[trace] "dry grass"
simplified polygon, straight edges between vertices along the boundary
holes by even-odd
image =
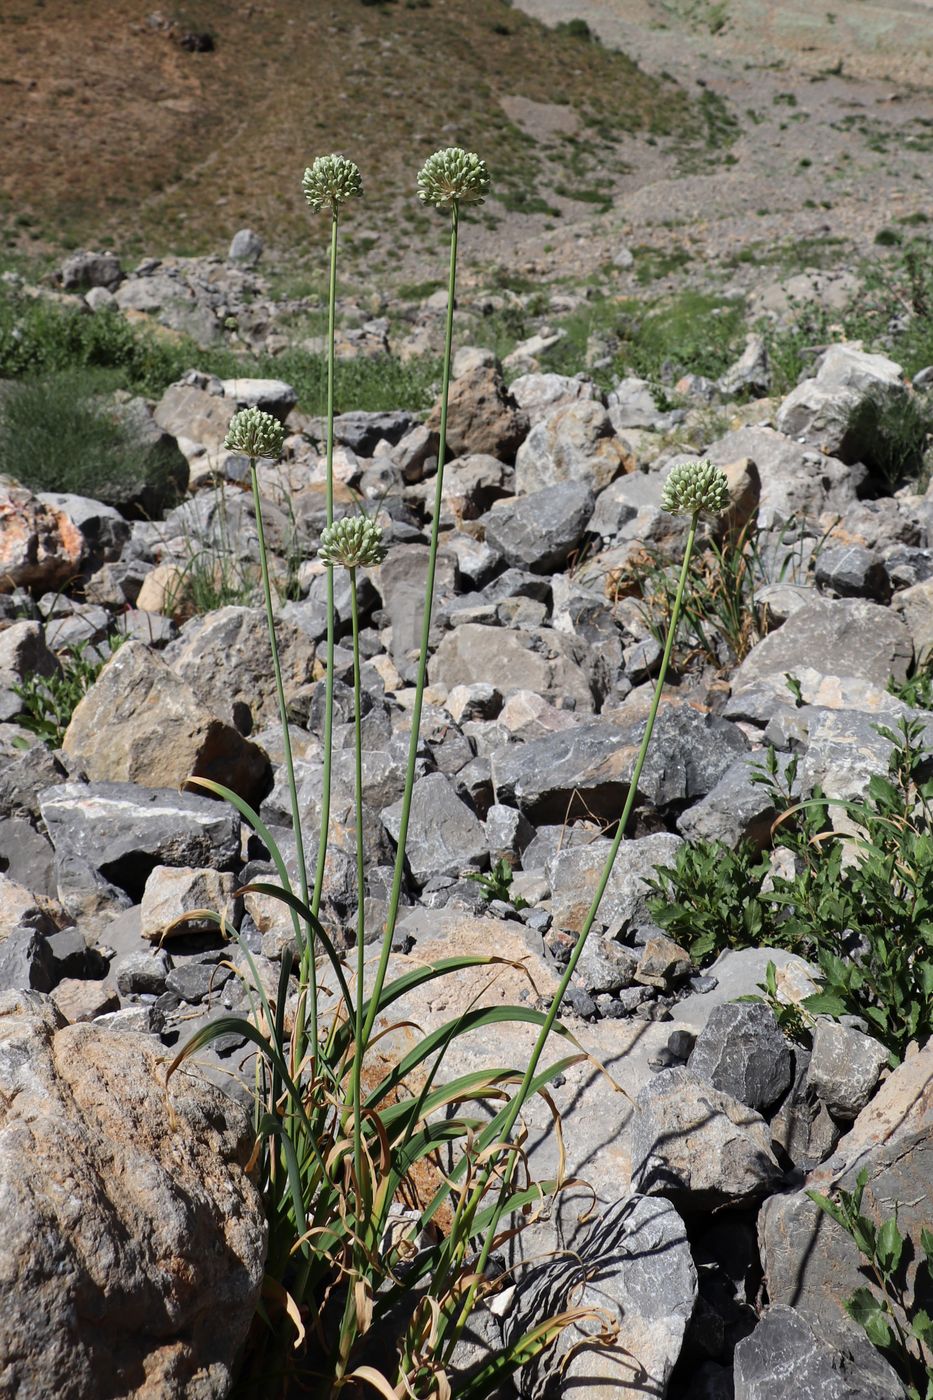
[[[563,160],[580,168],[581,150],[598,164],[607,142],[629,130],[677,130],[689,112],[686,98],[673,85],[647,77],[624,55],[546,29],[500,0],[401,0],[377,5],[356,0],[168,0],[162,28],[148,24],[149,5],[128,0],[6,0],[0,20],[0,130],[3,136],[2,211],[9,232],[54,246],[66,237],[88,244],[110,237],[123,249],[217,250],[236,227],[250,223],[286,249],[307,240],[310,226],[298,186],[302,167],[316,152],[344,149],[358,159],[372,195],[409,190],[418,165],[437,145],[457,143],[482,150],[503,194],[531,192],[539,161]],[[576,138],[545,129],[530,135],[507,116],[501,100],[517,97],[566,106],[575,114]],[[178,42],[186,31],[211,32],[215,51],[192,54]],[[410,231],[417,236],[427,217],[406,197]],[[354,213],[358,229],[379,233],[376,213]]]

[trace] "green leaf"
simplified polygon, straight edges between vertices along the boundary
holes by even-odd
[[[933,1345],[933,1320],[927,1312],[921,1309],[914,1313],[909,1322],[910,1330],[917,1339],[928,1346]]]
[[[825,991],[821,991],[804,998],[801,1002],[802,1007],[813,1015],[824,1015],[832,1017],[839,1017],[846,1014],[848,1009],[845,1002],[838,995]]]
[[[890,1274],[896,1271],[901,1260],[904,1242],[900,1232],[895,1217],[885,1221],[878,1234],[876,1247],[878,1260],[883,1271]]]
[[[928,1268],[933,1272],[933,1230],[923,1226],[920,1235],[921,1246],[924,1252]]]
[[[884,1349],[890,1345],[893,1337],[891,1325],[884,1311],[883,1306],[867,1287],[860,1287],[845,1304],[846,1311],[856,1322],[862,1326],[869,1338],[875,1346]]]

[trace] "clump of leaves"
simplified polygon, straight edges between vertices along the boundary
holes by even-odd
[[[904,682],[898,683],[892,677],[887,689],[911,708],[933,710],[933,650],[914,667],[911,675]]]
[[[765,982],[757,984],[760,995],[751,994],[735,998],[741,1002],[756,1002],[765,1004],[770,1008],[782,1032],[787,1039],[806,1048],[810,1048],[812,1044],[812,1036],[810,1028],[812,1020],[798,1003],[782,1001],[779,994],[776,964],[769,960],[766,967]]]
[[[933,433],[933,412],[922,395],[904,392],[895,396],[877,390],[867,394],[852,410],[847,423],[847,436],[857,448],[859,457],[868,466],[879,494],[890,495],[907,482],[918,481],[924,467],[924,455]]]
[[[933,1319],[919,1300],[929,1300],[933,1292],[933,1230],[923,1227],[920,1233],[921,1255],[909,1296],[905,1274],[908,1264],[918,1256],[915,1244],[901,1233],[896,1214],[879,1226],[861,1209],[868,1176],[864,1168],[857,1176],[854,1191],[837,1188],[832,1198],[811,1189],[807,1193],[817,1206],[847,1232],[859,1250],[874,1286],[861,1285],[844,1304],[848,1314],[862,1327],[872,1344],[885,1356],[904,1383],[909,1400],[933,1400]]]
[[[511,891],[513,876],[512,868],[506,860],[502,857],[488,874],[479,873],[471,874],[466,877],[478,884],[482,890],[488,902],[496,900],[511,904],[517,911],[528,907],[527,901],[520,895],[512,896]]]
[[[933,1032],[933,782],[922,722],[903,718],[896,731],[879,724],[876,731],[892,745],[887,776],[872,775],[864,799],[829,799],[817,788],[806,802],[794,796],[798,760],[791,758],[782,772],[773,749],[756,776],[768,789],[778,817],[775,827],[795,860],[793,876],[771,872],[767,856],[756,857],[748,849],[730,852],[713,843],[681,848],[672,867],[659,867],[648,905],[653,918],[703,962],[725,948],[769,945],[788,948],[818,963],[823,989],[802,1004],[810,1014],[862,1016],[897,1065],[912,1039],[926,1040]],[[842,808],[857,834],[836,830],[830,817],[834,808]]]
[[[49,676],[34,674],[27,677],[21,685],[14,685],[13,689],[23,702],[24,711],[17,721],[21,727],[35,734],[52,748],[60,748],[74,710],[96,679],[105,662],[82,641],[66,650],[58,656],[60,669]],[[120,643],[116,641],[111,646],[112,650]]]

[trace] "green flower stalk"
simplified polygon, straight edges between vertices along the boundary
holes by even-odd
[[[662,659],[645,730],[635,762],[623,810],[593,898],[579,936],[542,1025],[521,1084],[498,1131],[498,1141],[508,1142],[534,1081],[542,1055],[605,893],[636,799],[639,781],[648,753],[673,648],[700,517],[702,512],[721,513],[729,504],[727,480],[724,473],[708,461],[681,464],[671,471],[662,496],[662,508],[672,513],[689,513],[691,517],[685,549]],[[450,1331],[444,1331],[448,1354],[462,1332],[475,1301],[478,1282],[470,1287]],[[493,1175],[491,1166],[483,1172],[468,1201],[457,1207],[466,1222],[466,1233]],[[474,1270],[477,1280],[483,1276],[498,1223],[494,1221],[488,1230]],[[503,1175],[507,1181],[512,1171],[508,1166]]]
[[[331,218],[330,262],[328,304],[326,440],[326,522],[328,527],[334,523],[334,426],[337,253],[339,210],[343,203],[362,194],[362,182],[358,165],[340,155],[332,154],[319,157],[305,170],[302,181],[303,190],[310,208],[313,212],[329,211]],[[335,614],[333,576],[333,567],[328,560],[325,702],[321,812],[321,825],[311,906],[314,916],[318,914],[322,898],[329,830],[332,780]],[[311,983],[312,1038],[316,1043],[316,972],[313,965],[305,970]]]
[[[426,680],[443,493],[456,283],[460,206],[482,203],[490,183],[485,163],[476,155],[456,147],[436,151],[426,162],[417,177],[419,199],[450,212],[450,236],[447,303],[435,496],[415,696],[412,709],[410,741],[393,878],[380,956],[362,1035],[363,1043],[367,1042],[378,1014],[399,909],[404,872],[407,837],[420,734],[420,726]]]

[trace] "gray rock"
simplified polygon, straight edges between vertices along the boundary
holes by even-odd
[[[678,837],[664,832],[622,842],[599,911],[600,920],[610,927],[645,924],[648,920],[646,879],[652,876],[657,864],[671,864],[681,843]],[[581,928],[612,843],[601,838],[584,845],[568,845],[546,860],[545,868],[547,878],[553,892],[551,910],[556,926],[575,932]],[[531,868],[530,846],[526,852],[526,867]]]
[[[86,567],[97,567],[101,562],[117,560],[130,535],[130,526],[114,507],[97,500],[73,494],[41,492],[37,494],[37,499],[66,516],[80,532],[84,542],[86,561]]]
[[[678,817],[676,825],[679,833],[691,842],[716,841],[734,850],[744,841],[762,850],[769,844],[772,824],[776,813],[765,786],[752,781],[756,759],[750,755],[733,762],[712,789],[707,794]]]
[[[234,402],[237,409],[256,408],[269,413],[281,420],[285,419],[298,400],[297,391],[289,384],[281,380],[244,377],[222,381],[221,388],[224,398]]]
[[[586,1341],[590,1328],[584,1321],[566,1327],[553,1347],[547,1348],[515,1374],[519,1394],[529,1400],[542,1400],[576,1390],[597,1400],[609,1400],[630,1388],[634,1371],[641,1392],[661,1397],[677,1359],[696,1298],[697,1278],[682,1220],[670,1203],[633,1194],[604,1211],[569,1252],[544,1261],[521,1277],[504,1328],[507,1343],[518,1339],[525,1330],[572,1306],[597,1308],[618,1331],[612,1346]]]
[[[486,813],[485,822],[485,836],[492,866],[504,859],[510,862],[520,857],[534,835],[534,829],[521,812],[514,808],[493,804]]]
[[[40,740],[36,739],[21,750],[15,749],[10,752],[0,748],[0,815],[27,819],[34,824],[40,820],[38,793],[67,779],[68,774],[64,766]],[[27,740],[33,738],[23,733]]]
[[[69,783],[47,789],[40,795],[40,810],[58,856],[85,861],[112,883],[140,897],[148,876],[157,865],[202,866],[229,871],[239,859],[239,815],[224,804],[172,789],[145,788],[131,783]]]
[[[496,503],[485,518],[486,539],[510,564],[549,574],[560,568],[580,542],[587,522],[593,511],[594,497],[585,483],[571,481],[512,500]]]
[[[883,603],[887,602],[891,591],[884,563],[878,555],[857,545],[830,546],[821,552],[816,564],[815,577],[817,584],[830,590],[841,597],[857,597],[870,598]]]
[[[130,953],[116,959],[112,965],[111,971],[115,978],[118,991],[124,996],[150,994],[158,996],[166,990],[166,979],[172,965],[170,957],[164,949],[158,948],[148,952]]]
[[[890,403],[907,395],[901,367],[883,355],[870,354],[845,344],[832,345],[824,356],[816,375],[796,387],[782,402],[776,420],[777,429],[791,437],[817,444],[825,451],[849,461],[858,461],[866,457],[865,444],[851,425],[853,411],[871,395],[877,395]]]
[[[483,869],[489,856],[483,825],[467,805],[458,798],[449,780],[437,772],[416,780],[413,790],[406,853],[412,876],[421,885],[435,875],[457,876],[465,869]],[[398,841],[401,816],[401,801],[383,811],[383,821],[393,840]]]
[[[815,600],[811,605],[796,612],[778,629],[753,647],[733,677],[733,693],[737,694],[766,677],[774,677],[783,682],[783,675],[818,659],[821,674],[843,677],[860,677],[884,688],[892,676],[898,681],[905,680],[913,652],[911,637],[906,627],[890,610],[864,599]]]
[[[546,627],[513,630],[463,621],[444,636],[429,664],[429,677],[432,684],[444,684],[450,689],[457,685],[485,682],[495,687],[506,697],[516,691],[533,690],[546,700],[570,699],[578,712],[592,712],[593,692],[584,666],[588,649],[579,641]]]
[[[843,1131],[808,1084],[809,1052],[798,1046],[794,1049],[795,1075],[791,1089],[771,1119],[770,1128],[773,1143],[781,1147],[795,1167],[802,1171],[808,1171],[822,1162],[833,1152]]]
[[[554,410],[580,400],[598,400],[599,392],[593,381],[582,375],[574,377],[549,372],[525,374],[513,380],[510,386],[510,391],[518,405],[526,414],[532,427]]]
[[[484,453],[505,461],[512,460],[528,429],[528,420],[509,392],[499,371],[493,367],[480,367],[451,382],[447,421],[447,446],[453,458],[472,453]],[[428,431],[438,432],[440,423],[440,405],[438,401],[425,421]]]
[[[82,250],[71,254],[62,265],[60,274],[62,287],[65,292],[83,290],[90,288],[103,288],[113,292],[122,280],[124,275],[120,261],[117,255],[111,252],[95,252]]]
[[[47,839],[21,818],[0,819],[0,873],[24,886],[35,895],[53,896],[55,891],[54,868],[54,851]]]
[[[826,1340],[815,1318],[780,1303],[769,1308],[750,1336],[739,1342],[734,1355],[735,1400],[814,1400],[903,1400],[904,1390],[892,1368],[855,1328],[846,1340],[844,1351]]]
[[[680,1023],[700,1031],[716,1009],[743,996],[761,994],[761,984],[765,983],[768,962],[775,963],[779,1000],[796,1003],[817,991],[817,969],[798,956],[783,949],[764,947],[724,951],[707,970],[714,985],[710,990],[684,998],[677,1006],[677,1018]]]
[[[799,780],[802,790],[809,791],[818,783],[830,797],[864,798],[868,781],[873,774],[887,775],[892,744],[876,731],[880,719],[889,725],[893,716],[874,713],[862,713],[856,710],[814,708],[801,711],[807,721],[807,749],[799,767]],[[921,739],[928,747],[933,741],[933,718],[923,715],[921,722],[924,727]]]
[[[170,970],[165,981],[166,988],[174,992],[185,1002],[196,1005],[209,1000],[233,975],[231,969],[213,962],[204,962],[196,960],[186,960]]]
[[[515,466],[515,488],[521,495],[568,481],[579,481],[589,485],[594,492],[599,492],[623,471],[625,462],[623,446],[615,436],[612,423],[607,412],[599,402],[582,400],[553,410],[533,427],[517,452]]]
[[[604,993],[613,994],[630,986],[635,975],[638,959],[636,954],[615,939],[599,934],[594,930],[589,936],[578,963],[575,975],[589,994],[594,995]]]
[[[104,287],[91,287],[84,295],[84,302],[92,312],[98,312],[102,310],[108,310],[116,307],[116,300],[112,292]]]
[[[783,1174],[772,1152],[767,1126],[760,1115],[683,1067],[664,1070],[638,1093],[630,1130],[633,1187],[643,1192],[667,1196],[684,1212],[699,1212],[724,1206],[741,1207],[753,1204],[775,1189]]]
[[[264,243],[260,235],[248,228],[243,228],[236,232],[231,242],[228,253],[228,261],[242,263],[248,266],[254,266],[260,259],[264,250]]]
[[[694,1074],[707,1078],[717,1088],[762,1113],[772,1107],[790,1087],[793,1075],[793,1055],[770,1007],[756,1003],[726,1003],[713,1012],[698,1037],[687,1066]]]
[[[627,376],[617,383],[608,396],[607,405],[610,418],[617,432],[627,428],[654,428],[662,415],[655,401],[654,393],[648,381],[634,376]]]
[[[20,686],[31,676],[51,676],[60,670],[57,659],[47,646],[43,626],[35,621],[17,621],[0,631],[0,721],[11,720],[23,712],[23,701],[12,687]]]
[[[927,579],[912,586],[895,595],[891,607],[903,621],[909,632],[913,643],[914,652],[917,658],[933,655],[933,579]]]
[[[819,1019],[814,1030],[812,1056],[808,1076],[809,1084],[833,1115],[844,1120],[854,1120],[868,1102],[878,1083],[882,1070],[888,1062],[888,1051],[876,1040],[860,1031],[838,1023]]]
[[[752,397],[760,397],[768,393],[770,385],[770,367],[766,344],[763,337],[756,333],[748,333],[745,348],[739,358],[718,380],[718,388],[724,396],[733,397],[741,393],[747,393]]]
[[[868,1104],[830,1158],[806,1177],[799,1190],[775,1196],[764,1204],[757,1224],[768,1295],[773,1303],[787,1303],[818,1319],[833,1338],[850,1325],[843,1304],[866,1281],[861,1256],[850,1236],[819,1210],[807,1193],[811,1188],[829,1196],[836,1185],[851,1191],[861,1170],[867,1177],[862,1209],[878,1223],[891,1217],[895,1203],[899,1227],[903,1236],[918,1241],[921,1229],[929,1226],[929,1185],[933,1172],[933,1041],[902,1062]],[[915,1295],[917,1256],[906,1261],[905,1294],[909,1307]]]
[[[686,979],[694,968],[689,954],[674,941],[662,933],[647,937],[634,974],[635,981],[641,985],[657,988],[666,992]]]
[[[0,939],[0,993],[35,990],[41,992],[49,992],[56,982],[53,959],[44,936],[33,928],[16,927]]]
[[[379,441],[386,441],[394,446],[418,426],[418,419],[409,412],[401,410],[376,412],[354,411],[337,415],[334,421],[335,440],[349,447],[360,456],[371,457]]]
[[[599,493],[594,510],[587,527],[588,533],[600,535],[607,541],[621,542],[635,540],[647,543],[671,534],[675,524],[671,517],[660,510],[660,498],[664,483],[660,473],[633,472],[617,478]]]
[[[236,408],[236,403],[221,394],[219,381],[214,381],[215,392],[183,380],[169,386],[154,410],[153,417],[157,425],[176,438],[185,439],[196,450],[216,453],[220,451]]]
[[[805,518],[815,518],[825,511],[840,515],[855,501],[858,487],[865,473],[838,460],[795,442],[789,437],[768,427],[752,426],[731,432],[708,447],[705,454],[717,465],[723,467],[742,458],[750,458],[757,467],[761,484],[758,524],[763,528]]]
[[[158,1042],[95,1023],[67,1026],[43,996],[6,994],[0,1001],[0,1197],[4,1199],[0,1339],[6,1389],[26,1400],[47,1396],[87,1397],[118,1393],[178,1400],[196,1395],[211,1400],[227,1396],[259,1296],[266,1248],[266,1225],[261,1198],[245,1169],[252,1144],[248,1116],[225,1095],[184,1070],[165,1083],[164,1049]],[[68,1183],[64,1194],[51,1189],[56,1181]]]

